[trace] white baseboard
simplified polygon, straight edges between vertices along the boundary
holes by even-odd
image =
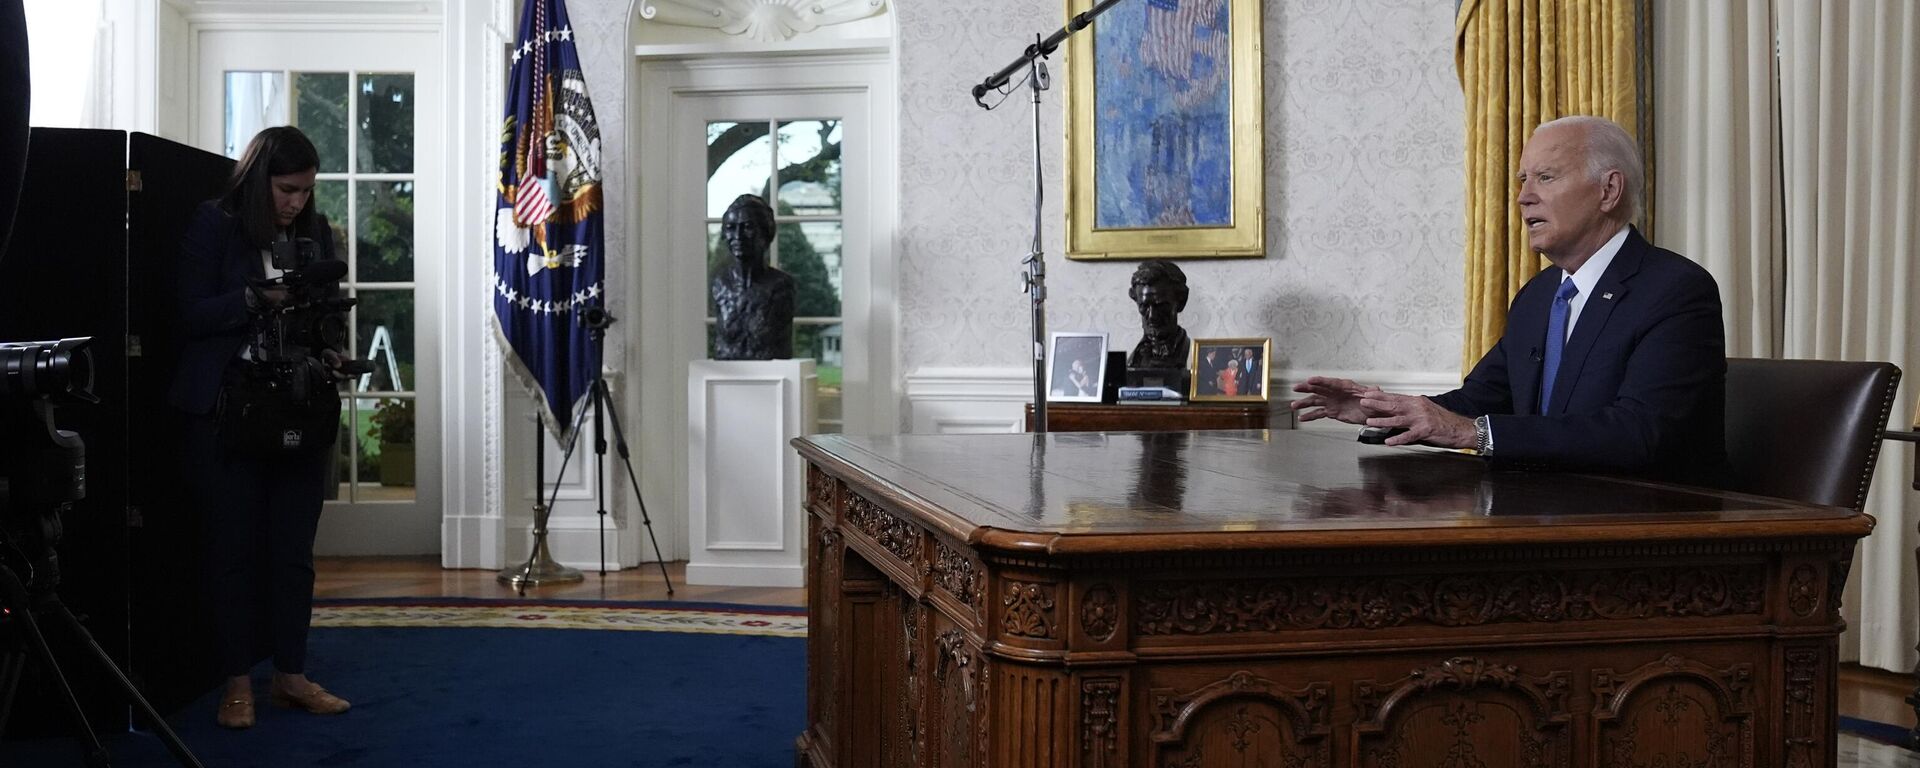
[[[440,553],[442,520],[437,509],[427,510],[414,506],[389,508],[374,504],[360,507],[344,506],[328,506],[321,514],[314,546],[314,554],[326,556],[430,555]]]
[[[441,521],[442,553],[442,568],[457,569],[471,568],[480,569],[499,569],[504,567],[504,549],[501,538],[502,522],[499,518],[483,516],[447,516]]]
[[[805,583],[805,571],[799,566],[786,566],[707,564],[694,564],[690,563],[685,570],[685,583],[692,585],[716,585],[754,587],[802,587]]]

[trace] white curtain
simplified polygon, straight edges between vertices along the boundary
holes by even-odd
[[[1782,2],[1777,7],[1781,62],[1780,119],[1784,164],[1786,256],[1785,357],[1892,361],[1910,376],[1892,419],[1897,426],[1913,414],[1913,391],[1920,386],[1920,294],[1914,262],[1920,258],[1920,4],[1906,0],[1848,0],[1844,2]],[[1913,455],[1910,444],[1888,442],[1866,508],[1879,522],[1857,554],[1847,607],[1850,630],[1841,645],[1866,665],[1902,672],[1914,668],[1916,631],[1915,527],[1920,521],[1920,493],[1910,489]]]
[[[1779,354],[1783,313],[1784,243],[1782,234],[1779,136],[1775,126],[1778,104],[1770,3],[1741,0],[1659,3],[1654,23],[1656,77],[1653,242],[1689,257],[1713,272],[1722,293],[1729,356],[1772,357]]]
[[[1906,427],[1920,384],[1920,203],[1920,3],[1903,0],[1708,0],[1661,4],[1656,26],[1656,144],[1654,241],[1697,260],[1713,272],[1722,290],[1730,355],[1894,362],[1909,375],[1891,424]],[[1916,524],[1920,524],[1920,492],[1911,491],[1913,449],[1908,443],[1885,442],[1866,509],[1879,523],[1858,551],[1844,605],[1849,627],[1841,642],[1843,659],[1898,672],[1913,670],[1920,631],[1920,590],[1916,590]]]

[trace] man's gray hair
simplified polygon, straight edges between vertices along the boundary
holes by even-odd
[[[1535,129],[1535,134],[1550,127],[1576,126],[1584,129],[1586,158],[1590,180],[1600,183],[1607,171],[1618,170],[1624,178],[1623,202],[1628,223],[1638,220],[1643,212],[1645,166],[1637,144],[1629,133],[1617,123],[1604,117],[1585,115],[1573,115],[1559,118],[1540,125]]]

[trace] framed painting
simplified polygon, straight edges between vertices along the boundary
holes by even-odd
[[[1266,338],[1193,339],[1189,367],[1193,374],[1190,380],[1188,398],[1192,402],[1268,401],[1269,397],[1270,371],[1270,340]]]
[[[1264,202],[1261,0],[1142,0],[1119,4],[1097,18],[1090,29],[1070,39],[1068,56],[1067,203],[1069,259],[1114,259],[1264,256]],[[1069,15],[1089,10],[1095,0],[1068,0]]]
[[[1048,402],[1101,402],[1105,373],[1107,334],[1092,332],[1053,332],[1050,336],[1048,355],[1050,364],[1047,384]]]

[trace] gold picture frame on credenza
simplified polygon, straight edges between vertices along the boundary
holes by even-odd
[[[1233,338],[1193,339],[1187,368],[1192,372],[1189,382],[1188,401],[1193,402],[1264,402],[1270,399],[1271,339],[1254,337]]]
[[[1071,260],[1264,256],[1264,127],[1262,95],[1262,0],[1181,0],[1119,4],[1097,18],[1088,30],[1069,39],[1067,105],[1067,255]],[[1068,0],[1069,16],[1089,10],[1096,0]]]

